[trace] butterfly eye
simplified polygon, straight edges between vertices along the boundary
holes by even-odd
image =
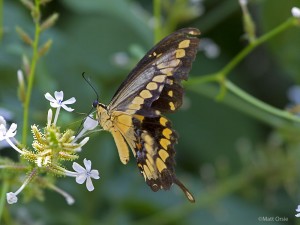
[[[98,108],[97,107],[99,103],[98,100],[95,100],[92,105],[94,108]]]

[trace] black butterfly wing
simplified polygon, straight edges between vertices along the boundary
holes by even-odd
[[[125,111],[130,114],[138,114],[152,116],[157,116],[158,111],[165,112],[172,112],[181,106],[183,91],[180,82],[182,79],[186,80],[196,55],[199,42],[197,36],[201,34],[198,29],[192,28],[185,28],[171,34],[162,40],[145,55],[131,72],[120,86],[109,105],[110,110]],[[155,102],[152,108],[152,104],[155,100]]]
[[[153,191],[157,191],[161,189],[168,190],[173,183],[177,184],[183,191],[190,201],[194,202],[193,196],[177,178],[174,171],[175,159],[174,161],[175,151],[174,146],[177,141],[177,137],[176,132],[172,129],[171,122],[161,114],[175,111],[181,106],[183,93],[183,89],[181,85],[181,80],[186,80],[196,55],[199,42],[197,35],[201,34],[196,28],[184,28],[166,37],[147,53],[132,71],[121,85],[117,91],[108,107],[110,113],[116,115],[122,112],[125,117],[131,116],[132,120],[128,124],[118,122],[118,118],[114,118],[114,126],[120,130],[124,138],[133,151],[137,161],[137,164],[147,183]]]

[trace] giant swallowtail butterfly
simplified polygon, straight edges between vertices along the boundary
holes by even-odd
[[[164,38],[145,55],[122,83],[108,105],[103,104],[96,101],[92,104],[97,110],[97,118],[101,126],[112,134],[117,147],[120,159],[123,164],[127,164],[129,160],[129,147],[130,147],[136,160],[138,168],[144,177],[146,182],[151,188],[155,192],[161,189],[168,190],[173,183],[178,185],[185,194],[189,201],[194,202],[195,200],[193,196],[183,184],[177,179],[174,169],[175,159],[174,161],[175,152],[174,145],[177,141],[177,137],[176,132],[172,129],[171,122],[162,114],[174,112],[181,106],[183,94],[182,80],[187,80],[189,72],[196,55],[199,42],[198,35],[200,35],[200,30],[193,28],[186,28],[177,31]]]

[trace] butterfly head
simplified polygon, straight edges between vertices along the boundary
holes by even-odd
[[[94,102],[92,104],[93,108],[97,108],[97,107],[99,103],[99,101],[98,100],[94,100]]]

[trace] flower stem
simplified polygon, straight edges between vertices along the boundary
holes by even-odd
[[[221,76],[225,77],[228,73],[232,71],[233,67],[234,69],[239,62],[243,59],[254,49],[258,46],[272,38],[277,35],[281,33],[287,29],[297,24],[298,23],[296,18],[289,18],[289,19],[272,30],[259,38],[252,42],[227,64],[220,72]]]
[[[61,107],[58,107],[56,110],[55,118],[54,119],[53,124],[56,125],[56,124],[60,110]]]
[[[235,85],[231,82],[227,80],[225,83],[226,88],[236,95],[252,105],[270,114],[272,114],[283,119],[285,119],[289,121],[292,121],[300,123],[300,117],[296,116],[289,112],[288,111],[280,110],[257,99],[245,92],[241,89]]]
[[[1,224],[1,220],[4,209],[6,198],[6,194],[8,191],[9,186],[9,182],[6,180],[4,180],[2,184],[2,189],[0,199],[0,222]]]
[[[23,121],[22,140],[22,145],[26,145],[27,141],[28,119],[31,96],[33,85],[35,75],[36,67],[37,62],[39,57],[38,53],[38,49],[40,36],[41,29],[40,31],[40,23],[39,19],[34,19],[35,27],[35,33],[33,45],[33,53],[30,68],[30,72],[28,78],[28,86],[26,92],[26,97],[24,105]],[[40,2],[39,0],[35,0],[35,7],[34,12],[39,18],[40,10]]]

